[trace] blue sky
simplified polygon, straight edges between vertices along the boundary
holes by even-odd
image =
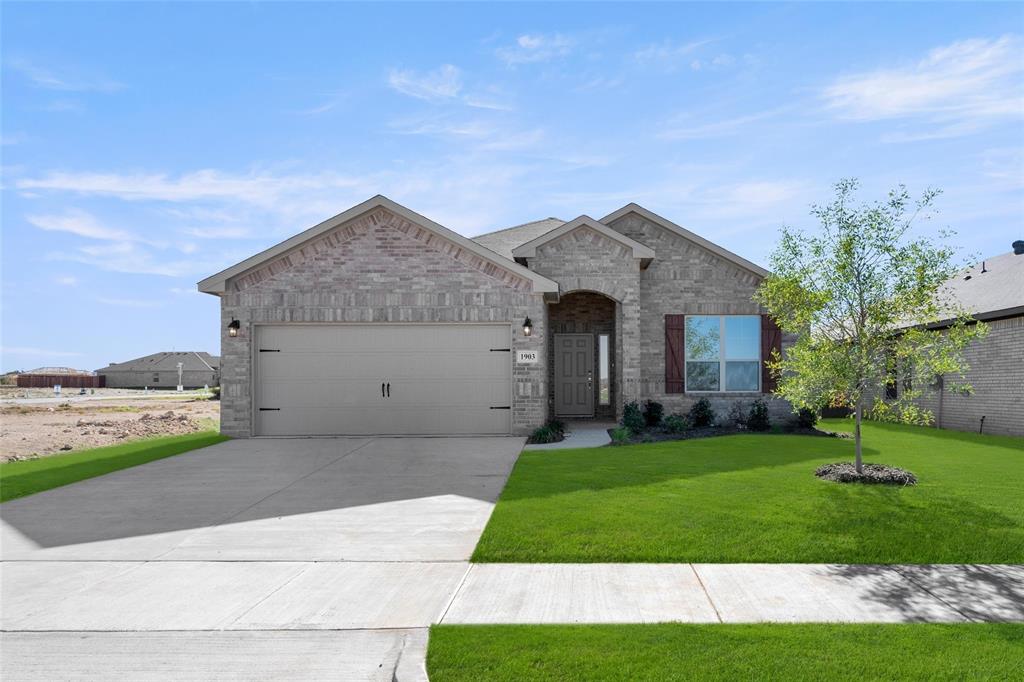
[[[367,5],[228,3],[2,4],[3,370],[58,364],[92,369],[159,350],[218,350],[218,299],[195,293],[196,281],[380,192],[467,236],[543,217],[601,216],[633,200],[756,262],[765,263],[780,225],[811,226],[808,204],[829,199],[831,183],[847,175],[861,178],[869,198],[902,181],[916,194],[931,185],[944,189],[938,217],[924,229],[952,226],[965,256],[1005,253],[1024,227],[1024,4],[668,4]]]

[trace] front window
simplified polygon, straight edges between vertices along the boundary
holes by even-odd
[[[696,392],[757,392],[760,388],[760,316],[686,316],[685,321],[686,369],[686,390]]]

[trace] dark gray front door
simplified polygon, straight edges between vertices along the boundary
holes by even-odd
[[[554,360],[555,404],[555,416],[594,416],[594,362],[593,357],[594,339],[592,334],[554,334],[555,356]]]

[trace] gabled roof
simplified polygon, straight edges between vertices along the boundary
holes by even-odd
[[[966,269],[942,286],[940,296],[952,298],[965,312],[977,319],[982,320],[1024,313],[1024,254],[1017,255],[1009,252],[985,260]]]
[[[283,255],[328,232],[375,209],[383,208],[475,254],[483,259],[532,282],[534,292],[558,292],[557,283],[532,271],[505,257],[440,225],[381,195],[377,195],[274,246],[199,282],[198,287],[200,292],[216,295],[224,293],[227,280]]]
[[[547,218],[475,236],[471,239],[481,245],[509,259],[513,258],[512,252],[514,248],[563,225],[565,221],[552,217]]]
[[[218,357],[205,352],[185,351],[181,352],[173,351],[169,352],[160,352],[120,363],[112,363],[106,367],[96,371],[100,373],[131,371],[177,371],[177,363],[183,363],[183,371],[216,371],[220,363]]]
[[[601,219],[601,223],[608,224],[629,214],[634,213],[668,231],[684,237],[728,261],[762,277],[767,277],[769,271],[714,243],[634,203],[630,203],[617,210]]]
[[[527,258],[534,257],[539,246],[548,243],[582,227],[588,228],[597,232],[610,239],[630,248],[634,258],[645,260],[653,259],[655,255],[653,249],[630,238],[616,231],[586,215],[582,215],[575,219],[543,234],[513,249],[513,255],[517,258]]]

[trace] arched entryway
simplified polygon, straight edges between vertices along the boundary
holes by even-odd
[[[549,396],[550,414],[556,418],[591,418],[613,420],[617,418],[616,406],[618,397],[617,363],[618,346],[616,335],[617,302],[608,296],[591,291],[575,291],[561,295],[559,302],[548,305]]]

